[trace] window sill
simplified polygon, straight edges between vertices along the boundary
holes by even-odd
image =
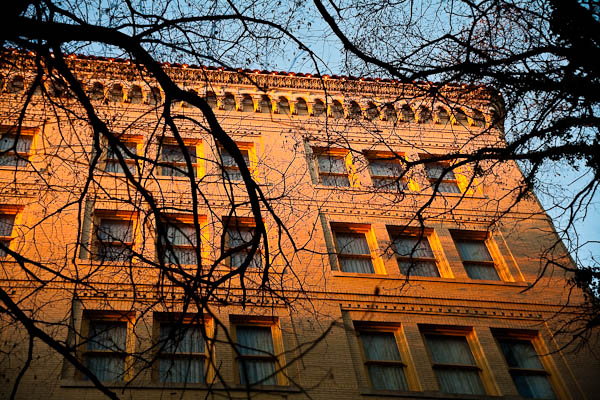
[[[407,279],[407,276],[395,274],[391,275],[390,274],[362,273],[351,273],[333,270],[331,274],[335,277],[344,278],[342,277],[381,279],[398,280],[412,282],[424,282],[445,283],[486,285],[505,286],[526,287],[531,284],[527,282],[513,282],[497,280],[481,280],[457,278],[435,277],[411,276]]]
[[[464,399],[466,400],[470,399],[497,398],[501,396],[485,395],[453,394],[443,393],[435,391],[426,391],[422,392],[410,391],[397,391],[377,390],[368,388],[370,389],[360,389],[360,395],[365,396],[390,397],[396,398],[425,399],[432,399],[441,400],[445,399],[452,400]]]
[[[246,392],[249,388],[244,385],[224,386],[220,384],[192,383],[176,383],[144,382],[126,382],[102,382],[106,387],[112,389],[150,389],[163,390],[167,389],[172,390],[201,390]],[[250,391],[254,392],[277,393],[301,393],[300,389],[289,386],[267,385],[255,385],[250,387]],[[96,387],[92,382],[85,380],[67,379],[63,379],[60,384],[60,388],[65,388],[86,389],[84,388],[96,389]]]

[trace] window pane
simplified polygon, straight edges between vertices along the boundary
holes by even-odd
[[[394,334],[390,332],[361,332],[360,335],[361,340],[365,354],[366,360],[393,361],[401,361],[401,360]]]
[[[318,156],[318,166],[320,172],[331,173],[338,173],[343,174],[347,173],[344,157],[337,157],[325,155],[321,155],[323,156]]]
[[[131,153],[136,154],[137,154],[137,143],[123,143],[124,147],[126,147]],[[107,148],[107,158],[110,159],[117,159],[118,157],[115,153],[111,147]],[[124,159],[128,159],[131,160],[132,158],[124,151],[119,148],[118,150]]]
[[[123,379],[125,361],[124,356],[111,354],[88,354],[85,359],[87,368],[101,381],[119,381]]]
[[[178,248],[174,248],[172,249],[165,249],[165,263],[184,265],[193,265],[197,264],[196,250],[192,249],[184,248],[186,249]]]
[[[547,377],[543,375],[534,375],[522,374],[513,372],[511,374],[516,387],[520,395],[526,398],[541,399],[554,399],[556,398],[549,381]]]
[[[438,189],[437,187],[438,192],[447,193],[461,193],[460,189],[456,183],[454,182],[440,182]],[[431,184],[434,185],[434,183]]]
[[[544,369],[532,344],[528,341],[506,340],[499,340],[500,346],[509,367],[544,370]]]
[[[434,363],[447,364],[453,364],[476,365],[466,338],[462,336],[453,336],[427,335],[426,338]]]
[[[501,280],[494,266],[485,264],[484,265],[478,264],[466,264],[465,269],[468,275],[471,279],[486,280]]]
[[[485,390],[477,371],[470,370],[450,369],[442,368],[444,369],[436,369],[436,373],[440,386],[441,391],[446,393],[467,394],[485,394]]]
[[[220,154],[223,166],[226,167],[238,167],[238,166],[234,159],[229,153],[228,151],[222,148],[220,150]],[[245,161],[248,167],[250,163],[248,151],[244,149],[240,150]]]
[[[196,241],[195,227],[191,224],[168,224],[167,227],[167,239],[172,245],[181,246],[196,246],[197,242]]]
[[[184,150],[178,145],[162,145],[162,161],[167,162],[172,162],[185,163],[185,157],[183,152]],[[189,146],[191,147],[184,147],[190,156],[192,163],[195,163],[196,155],[195,147]]]
[[[0,236],[11,236],[12,234],[15,216],[14,214],[0,214]]]
[[[100,225],[98,229],[98,237],[101,241],[112,242],[122,242],[129,243],[133,241],[133,230],[131,222],[132,221],[122,220],[102,219]]]
[[[127,331],[126,322],[116,321],[95,321],[91,320],[89,324],[89,339],[87,345],[87,350],[107,350],[124,352],[126,349],[126,339]]]
[[[245,252],[241,252],[231,255],[231,267],[234,268],[241,266],[248,256],[248,251],[243,251]],[[250,268],[262,269],[262,256],[260,253],[256,253],[248,266]]]
[[[277,385],[277,379],[275,373],[275,364],[273,361],[261,360],[239,359],[238,364],[240,379],[242,384],[250,384]]]
[[[425,165],[427,177],[430,179],[439,179],[441,178],[445,168],[449,168],[439,164],[428,164]],[[456,179],[453,170],[449,170],[443,175],[443,179],[452,180]]]
[[[412,263],[409,261],[400,261],[399,264],[401,273],[404,275],[414,276],[433,277],[440,277],[439,271],[435,262],[417,261]]]
[[[346,256],[339,256],[341,267],[342,272],[361,273],[369,273],[371,274],[375,272],[371,259],[363,258],[354,258]]]
[[[238,351],[243,355],[273,355],[273,344],[271,331],[271,327],[247,326],[238,326],[236,330],[238,347]]]
[[[0,139],[0,151],[4,151],[15,150],[20,153],[27,153],[30,151],[33,140],[32,136],[19,135],[17,141],[17,135],[10,134],[4,135]]]
[[[199,357],[187,357],[185,358],[163,358],[159,359],[159,379],[161,382],[182,383],[204,383],[204,359]]]
[[[126,245],[121,246],[117,245],[112,245],[101,243],[98,250],[98,259],[105,261],[122,261],[124,262],[131,261],[133,257],[133,253],[131,249]]]
[[[336,232],[335,235],[337,241],[338,249],[339,253],[345,254],[366,255],[370,255],[370,249],[365,235],[361,233],[353,234],[355,233],[348,233]]]
[[[394,240],[394,244],[397,252],[399,256],[405,257],[426,258],[435,258],[427,237],[420,238],[420,241],[418,237],[396,237]]]
[[[408,390],[408,385],[404,373],[403,368],[399,366],[368,365],[368,370],[372,385],[376,390]]]
[[[456,243],[458,249],[462,260],[465,261],[493,261],[493,260],[486,246],[485,242],[481,241],[469,240],[457,240]]]
[[[321,178],[321,183],[326,186],[343,187],[349,187],[350,185],[349,179],[347,175],[322,175]]]
[[[160,341],[164,344],[162,348],[162,352],[175,353],[205,353],[205,348],[204,340],[202,333],[201,327],[194,325],[188,325],[161,323],[160,326]]]
[[[401,175],[402,171],[402,166],[398,162],[391,160],[371,160],[369,164],[371,175],[378,176],[382,176],[397,177]]]

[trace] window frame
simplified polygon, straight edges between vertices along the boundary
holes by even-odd
[[[410,191],[409,187],[411,184],[410,179],[405,175],[401,177],[398,175],[375,175],[371,168],[372,162],[380,162],[398,165],[400,172],[406,172],[406,168],[401,159],[405,158],[405,153],[399,153],[375,151],[367,151],[364,154],[367,161],[372,185],[375,189],[392,192],[403,192]],[[390,183],[384,184],[375,184],[381,181],[390,181]],[[394,169],[389,168],[391,172]]]
[[[424,161],[425,176],[429,184],[430,189],[434,192],[435,186],[439,181],[439,185],[435,193],[437,194],[446,195],[450,194],[459,195],[463,194],[456,175],[457,171],[453,168],[451,163],[442,161],[437,161],[427,162],[429,156],[420,156],[421,160]],[[445,172],[441,179],[438,175],[438,177],[430,177],[429,171],[429,167],[438,167],[442,168],[442,172],[447,169],[450,169]],[[443,185],[451,185],[456,188],[456,192],[442,190]],[[448,178],[449,174],[451,174],[452,178]]]
[[[18,228],[21,224],[23,206],[5,205],[0,205],[0,215],[12,216],[12,222],[11,231],[10,235],[6,235],[0,236],[0,241],[4,243],[6,247],[10,250],[14,250],[14,240],[18,235]],[[0,260],[4,261],[8,259],[9,255],[0,249]]]
[[[240,232],[245,231],[256,231],[256,224],[254,218],[248,217],[225,217],[223,220],[223,230],[225,249],[226,251],[230,251],[233,249],[230,245],[230,231],[236,231]],[[259,244],[259,245],[252,261],[248,264],[247,268],[252,271],[263,271],[265,267],[263,244]],[[233,266],[232,259],[234,255],[242,253],[245,254],[244,261],[251,250],[251,244],[250,246],[235,252],[227,257],[225,263],[228,268],[238,268],[241,266]],[[253,266],[256,258],[259,258],[261,267],[257,268]]]
[[[211,319],[204,316],[201,317],[197,314],[166,313],[160,312],[155,312],[154,314],[152,331],[153,343],[155,347],[154,362],[152,370],[152,381],[162,384],[179,385],[199,385],[203,386],[213,383],[215,378],[214,363],[214,345],[209,343],[214,336],[214,327]],[[162,347],[166,346],[167,342],[161,343],[161,325],[199,326],[207,336],[203,337],[204,343],[204,352],[200,353],[182,352],[166,352]],[[166,359],[175,359],[189,357],[204,359],[203,382],[180,382],[164,381],[160,379],[160,361]]]
[[[360,186],[354,166],[353,159],[351,152],[346,149],[316,147],[312,147],[312,163],[316,172],[317,184],[324,187],[341,189]],[[345,168],[345,172],[338,172],[322,171],[319,165],[320,157],[326,157],[329,159],[341,159]],[[345,177],[348,183],[347,185],[328,185],[323,182],[323,177]]]
[[[445,392],[442,387],[436,369],[457,370],[464,370],[476,371],[484,393],[479,394],[459,393],[457,395],[486,396],[491,396],[499,394],[489,370],[479,343],[472,328],[468,327],[429,325],[424,324],[419,326],[420,333],[427,353],[430,361],[430,364],[436,378],[440,392],[452,395],[452,392]],[[438,363],[434,362],[433,354],[426,336],[457,337],[463,337],[468,346],[474,364],[470,365],[465,364],[445,363]]]
[[[510,282],[514,281],[505,264],[502,257],[493,240],[490,232],[470,230],[459,230],[451,229],[450,232],[453,242],[462,264],[469,279],[476,281],[506,282]],[[464,260],[457,244],[458,241],[471,242],[481,242],[485,247],[492,260],[491,261],[481,260]],[[493,267],[499,279],[482,279],[472,278],[469,274],[467,265],[478,265],[482,266]]]
[[[415,368],[401,324],[389,323],[380,323],[369,321],[354,321],[353,326],[355,331],[364,371],[371,389],[377,392],[390,393],[395,393],[411,391],[420,391],[421,389]],[[364,348],[364,342],[361,336],[361,332],[379,334],[389,334],[393,335],[400,359],[399,361],[385,360],[368,360]],[[401,367],[407,386],[406,390],[400,389],[378,389],[374,387],[372,378],[367,365],[378,365],[394,367]]]
[[[202,264],[202,260],[208,259],[208,250],[205,244],[208,243],[208,223],[206,215],[198,215],[199,232],[200,236],[195,238],[196,245],[185,244],[181,245],[174,244],[160,243],[162,250],[162,256],[166,258],[162,260],[166,265],[178,265],[169,262],[167,255],[169,244],[173,250],[181,249],[194,250],[198,247],[200,247],[199,255],[202,257],[193,264],[183,263],[179,262],[178,266],[192,268]],[[169,226],[189,226],[193,228],[195,233],[194,218],[193,214],[166,214],[162,222],[165,225],[167,237],[169,233]],[[160,258],[161,254],[157,247],[157,263],[161,262]],[[155,228],[156,236],[156,244],[159,245],[158,232]],[[197,255],[198,251],[194,251],[195,255]],[[164,239],[168,240],[168,237]]]
[[[117,175],[125,175],[123,167],[119,162],[117,157],[110,157],[112,152],[107,142],[107,146],[105,150],[105,160],[104,172]],[[143,137],[139,135],[129,135],[118,138],[125,146],[135,146],[135,155],[139,157],[139,152],[143,139]],[[126,153],[120,151],[126,164],[134,168],[131,172],[135,177],[139,172],[139,161],[134,158],[128,158]],[[109,164],[115,165],[120,171],[108,171]]]
[[[92,247],[91,258],[93,262],[108,263],[132,263],[136,257],[134,253],[135,251],[135,245],[138,241],[138,218],[135,212],[127,211],[122,211],[100,210],[94,210],[92,229]],[[104,241],[99,238],[99,229],[103,220],[118,221],[129,221],[131,229],[131,241]],[[110,247],[128,247],[131,253],[131,257],[127,260],[113,260],[100,257],[99,251],[104,244]]]
[[[163,151],[166,146],[173,148],[176,148],[181,151],[181,147],[175,138],[169,138],[171,137],[159,140],[158,147],[158,157],[160,165],[159,174],[162,178],[189,178],[187,175],[187,163],[184,161],[166,161],[163,157]],[[204,177],[204,170],[202,161],[203,157],[202,139],[182,138],[184,146],[187,149],[191,159],[195,178],[198,179]],[[195,148],[195,160],[189,152],[191,148]],[[168,171],[173,171],[167,175],[165,172]]]
[[[437,269],[438,276],[426,275],[416,275],[411,272],[409,275],[411,278],[415,277],[428,279],[449,278],[454,278],[452,273],[444,256],[443,250],[438,238],[433,228],[405,227],[388,226],[387,228],[391,241],[393,247],[394,257],[398,265],[398,270],[400,274],[406,276],[402,271],[402,263],[410,263],[414,262],[415,266],[419,263],[434,263]],[[406,238],[420,240],[426,242],[432,252],[433,258],[404,256],[399,254],[395,243],[398,238]]]
[[[378,247],[371,225],[365,224],[330,222],[331,235],[333,242],[333,249],[335,252],[335,256],[337,271],[344,274],[375,275],[385,275],[386,273],[381,258],[376,254]],[[344,234],[363,235],[365,239],[366,243],[369,248],[369,254],[361,254],[341,253],[337,238],[338,233]],[[370,260],[373,272],[362,272],[344,271],[340,257],[354,259],[366,259]]]
[[[499,351],[501,354],[516,391],[522,396],[515,382],[511,371],[521,372],[528,375],[545,376],[556,399],[560,399],[567,398],[564,387],[559,377],[559,375],[553,362],[551,354],[545,346],[539,332],[526,330],[496,329],[492,329],[491,331]],[[533,369],[513,367],[510,366],[500,343],[502,340],[529,343],[534,350],[543,369]]]
[[[225,152],[229,157],[233,158],[229,152],[225,147],[217,143],[217,154],[218,158],[217,162],[220,170],[220,175],[225,182],[235,183],[235,184],[244,182],[240,170],[239,166],[234,160],[234,165],[226,166],[223,160],[222,156]],[[256,182],[258,177],[256,172],[257,162],[257,157],[254,142],[245,142],[235,141],[235,143],[244,157],[249,171],[252,177]],[[232,171],[232,174],[240,174],[240,179],[234,179],[231,174],[226,175],[226,171]]]
[[[282,333],[278,316],[277,317],[247,316],[230,315],[230,331],[233,341],[237,346],[238,330],[239,326],[269,328],[270,330],[274,353],[273,355],[264,354],[248,355],[238,354],[238,350],[232,345],[234,365],[234,378],[236,383],[240,385],[246,386],[242,381],[242,377],[240,373],[240,358],[252,360],[270,360],[274,363],[276,384],[275,385],[258,383],[248,384],[248,386],[289,386],[289,381],[287,377],[285,355]]]
[[[15,165],[8,164],[4,165],[0,164],[0,169],[27,169],[35,152],[38,137],[39,129],[30,127],[21,127],[19,132],[16,132],[17,129],[13,126],[5,125],[0,125],[0,140],[7,136],[11,136],[15,138],[14,145],[15,150],[0,150],[0,158],[15,159]],[[17,151],[18,144],[22,137],[30,138],[31,142],[28,151]]]
[[[121,380],[100,380],[103,382],[127,382],[132,379],[134,375],[133,366],[133,358],[132,356],[135,345],[133,337],[134,322],[135,316],[132,312],[123,312],[123,313],[111,311],[110,312],[90,310],[85,310],[82,316],[81,325],[81,339],[82,343],[78,347],[78,358],[83,364],[87,366],[86,358],[90,355],[118,355],[123,358],[123,371]],[[90,337],[90,329],[92,321],[113,323],[116,322],[121,322],[125,324],[126,331],[125,344],[125,351],[101,350],[97,349],[89,350],[88,348]],[[89,379],[81,372],[77,369],[74,376],[78,379]]]

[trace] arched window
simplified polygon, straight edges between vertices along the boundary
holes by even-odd
[[[402,108],[402,116],[403,122],[410,123],[414,123],[415,121],[415,116],[413,111],[411,107],[407,104],[405,104]]]
[[[394,123],[397,122],[398,118],[396,111],[396,110],[393,104],[388,104],[385,108],[385,118],[386,120]]]
[[[236,103],[233,94],[229,93],[226,93],[223,102],[223,109],[226,111],[234,111],[236,107]]]
[[[456,124],[461,125],[465,127],[468,127],[468,120],[467,116],[463,110],[461,109],[455,109],[454,111],[454,115],[456,122]]]
[[[477,127],[485,127],[485,118],[482,112],[478,110],[474,110],[473,117],[474,125]]]
[[[99,82],[95,82],[91,87],[88,93],[90,100],[102,100],[104,97],[104,86],[103,84]]]
[[[354,119],[361,119],[362,115],[362,112],[360,106],[354,101],[350,102],[349,118]]]
[[[422,123],[430,123],[432,120],[432,116],[431,112],[429,108],[424,106],[421,106],[419,110],[419,122]]]
[[[449,115],[446,109],[442,107],[438,107],[437,112],[437,122],[440,124],[445,125],[449,123],[450,119]]]
[[[317,117],[322,116],[325,112],[325,106],[322,100],[316,99],[313,106],[313,115]]]
[[[109,92],[109,100],[112,102],[121,102],[123,99],[123,88],[121,84],[114,84],[111,88]]]
[[[151,89],[149,93],[148,94],[147,102],[151,105],[155,105],[159,104],[162,100],[162,96],[159,88],[157,87],[151,87]]]
[[[260,112],[263,113],[270,113],[272,109],[271,101],[269,97],[265,95],[264,94],[261,98],[260,105]]]
[[[214,92],[210,91],[206,93],[206,101],[208,104],[213,110],[217,108],[217,98]]]
[[[135,104],[141,104],[143,101],[143,95],[141,87],[137,85],[133,85],[130,89],[128,93],[128,99],[130,103]]]
[[[376,104],[372,103],[374,102],[369,102],[367,107],[367,111],[366,115],[368,120],[374,120],[379,118],[379,110]]]
[[[334,118],[343,118],[344,116],[344,110],[342,105],[339,101],[335,100],[332,102],[331,109],[331,116]]]
[[[308,115],[308,109],[306,101],[302,98],[298,98],[296,101],[295,111],[297,115],[301,116],[305,116]]]
[[[278,105],[279,113],[285,115],[289,115],[290,113],[290,108],[288,100],[286,97],[281,96],[279,99]]]
[[[24,78],[21,76],[17,75],[17,76],[12,77],[8,84],[7,91],[10,93],[21,93],[24,89]]]
[[[244,94],[242,100],[241,107],[241,111],[244,112],[253,112],[254,110],[254,104],[253,100],[251,96],[247,94]]]

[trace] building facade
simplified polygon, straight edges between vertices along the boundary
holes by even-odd
[[[521,398],[592,399],[599,388],[600,362],[587,351],[574,352],[557,332],[576,316],[583,296],[569,289],[562,269],[539,271],[554,262],[571,263],[545,213],[534,198],[516,201],[522,176],[516,164],[484,161],[476,165],[443,158],[446,154],[505,144],[501,130],[495,123],[493,99],[484,88],[447,87],[435,101],[414,87],[391,81],[170,65],[163,66],[175,84],[206,99],[216,120],[188,102],[170,101],[156,81],[123,60],[70,57],[66,61],[90,103],[83,104],[69,85],[45,71],[37,87],[35,57],[17,52],[4,56],[0,105],[0,198],[2,289],[5,294],[1,321],[3,398],[16,387],[16,398],[103,398],[97,382],[120,398],[311,398],[320,399],[399,398],[432,399]],[[233,142],[226,141],[214,128],[215,120]]]

